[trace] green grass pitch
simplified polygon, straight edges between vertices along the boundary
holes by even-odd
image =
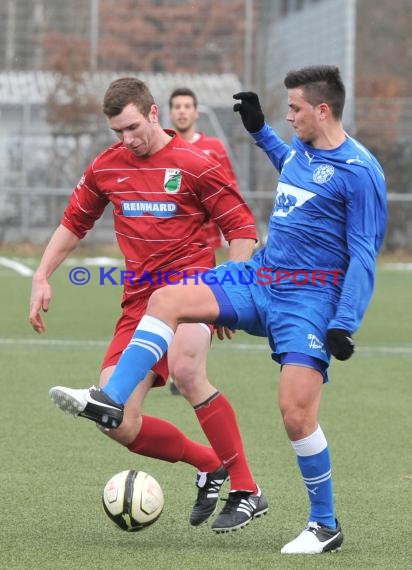
[[[209,361],[210,378],[231,400],[237,412],[252,470],[270,502],[269,515],[230,535],[215,535],[208,526],[192,530],[187,521],[195,497],[194,468],[184,464],[170,464],[134,455],[100,434],[92,423],[63,415],[48,401],[48,388],[58,383],[81,388],[97,382],[100,361],[118,315],[121,287],[97,285],[97,268],[91,268],[91,284],[75,287],[68,280],[68,267],[62,266],[52,280],[54,295],[50,312],[46,315],[47,333],[40,337],[31,330],[27,319],[30,279],[0,266],[1,321],[0,338],[1,383],[0,524],[0,567],[11,569],[157,569],[235,570],[357,568],[411,569],[412,565],[412,420],[412,315],[411,308],[412,272],[379,268],[375,296],[361,330],[356,336],[358,350],[354,358],[345,363],[334,362],[330,371],[331,380],[324,392],[320,419],[332,451],[337,512],[346,537],[341,552],[314,557],[284,557],[279,548],[301,530],[307,515],[307,499],[292,449],[284,433],[277,405],[278,372],[263,341],[238,332],[234,341],[214,341]],[[143,469],[157,478],[165,493],[165,507],[162,516],[151,528],[131,535],[114,528],[100,506],[103,486],[114,473],[127,468]],[[180,397],[173,397],[167,389],[154,389],[147,399],[145,412],[171,420],[192,437],[205,442],[190,406]],[[25,260],[33,268],[36,260]]]

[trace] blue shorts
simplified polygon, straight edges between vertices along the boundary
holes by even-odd
[[[336,309],[336,299],[319,290],[306,290],[302,286],[290,284],[264,284],[264,280],[258,279],[258,267],[250,260],[246,262],[226,262],[210,271],[216,279],[208,279],[208,284],[217,299],[220,309],[220,315],[215,324],[228,326],[234,329],[243,330],[253,335],[267,337],[272,351],[272,358],[281,364],[292,363],[285,355],[294,354],[306,355],[309,359],[304,359],[298,363],[303,366],[313,363],[310,367],[320,370],[326,381],[327,377],[326,371],[330,361],[330,355],[326,347],[325,338],[328,324],[333,317]]]

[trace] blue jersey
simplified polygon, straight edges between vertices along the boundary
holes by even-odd
[[[262,130],[253,135],[257,145],[264,150],[280,174],[274,205],[269,224],[268,239],[266,247],[255,255],[256,262],[263,267],[293,271],[327,271],[332,278],[325,287],[335,287],[334,298],[338,287],[336,311],[327,328],[339,328],[354,333],[359,326],[372,295],[375,276],[375,259],[384,237],[387,216],[385,180],[383,170],[373,155],[356,140],[348,136],[342,145],[332,150],[317,149],[305,144],[295,136],[289,146],[266,123]],[[338,283],[334,280],[337,275],[341,275]]]

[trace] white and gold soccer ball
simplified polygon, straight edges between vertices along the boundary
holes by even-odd
[[[134,532],[142,530],[155,522],[160,516],[163,510],[164,504],[164,498],[162,489],[154,477],[142,471],[129,470],[125,470],[113,476],[105,485],[102,498],[104,511],[115,525],[125,531]]]

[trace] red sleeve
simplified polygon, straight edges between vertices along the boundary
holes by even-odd
[[[229,242],[233,239],[246,238],[257,240],[257,234],[253,214],[241,195],[237,187],[230,183],[224,170],[223,166],[210,158],[210,168],[203,172],[199,177],[197,189],[198,196],[203,206],[208,212],[211,219],[215,221],[220,228],[227,242]]]
[[[234,188],[238,189],[238,185],[236,175],[227,151],[223,143],[219,139],[215,139],[216,151],[216,159],[221,163],[230,182]]]
[[[61,224],[81,239],[84,238],[87,233],[101,216],[108,202],[107,198],[100,192],[97,186],[91,164],[90,165],[73,191],[68,204],[64,212]]]

